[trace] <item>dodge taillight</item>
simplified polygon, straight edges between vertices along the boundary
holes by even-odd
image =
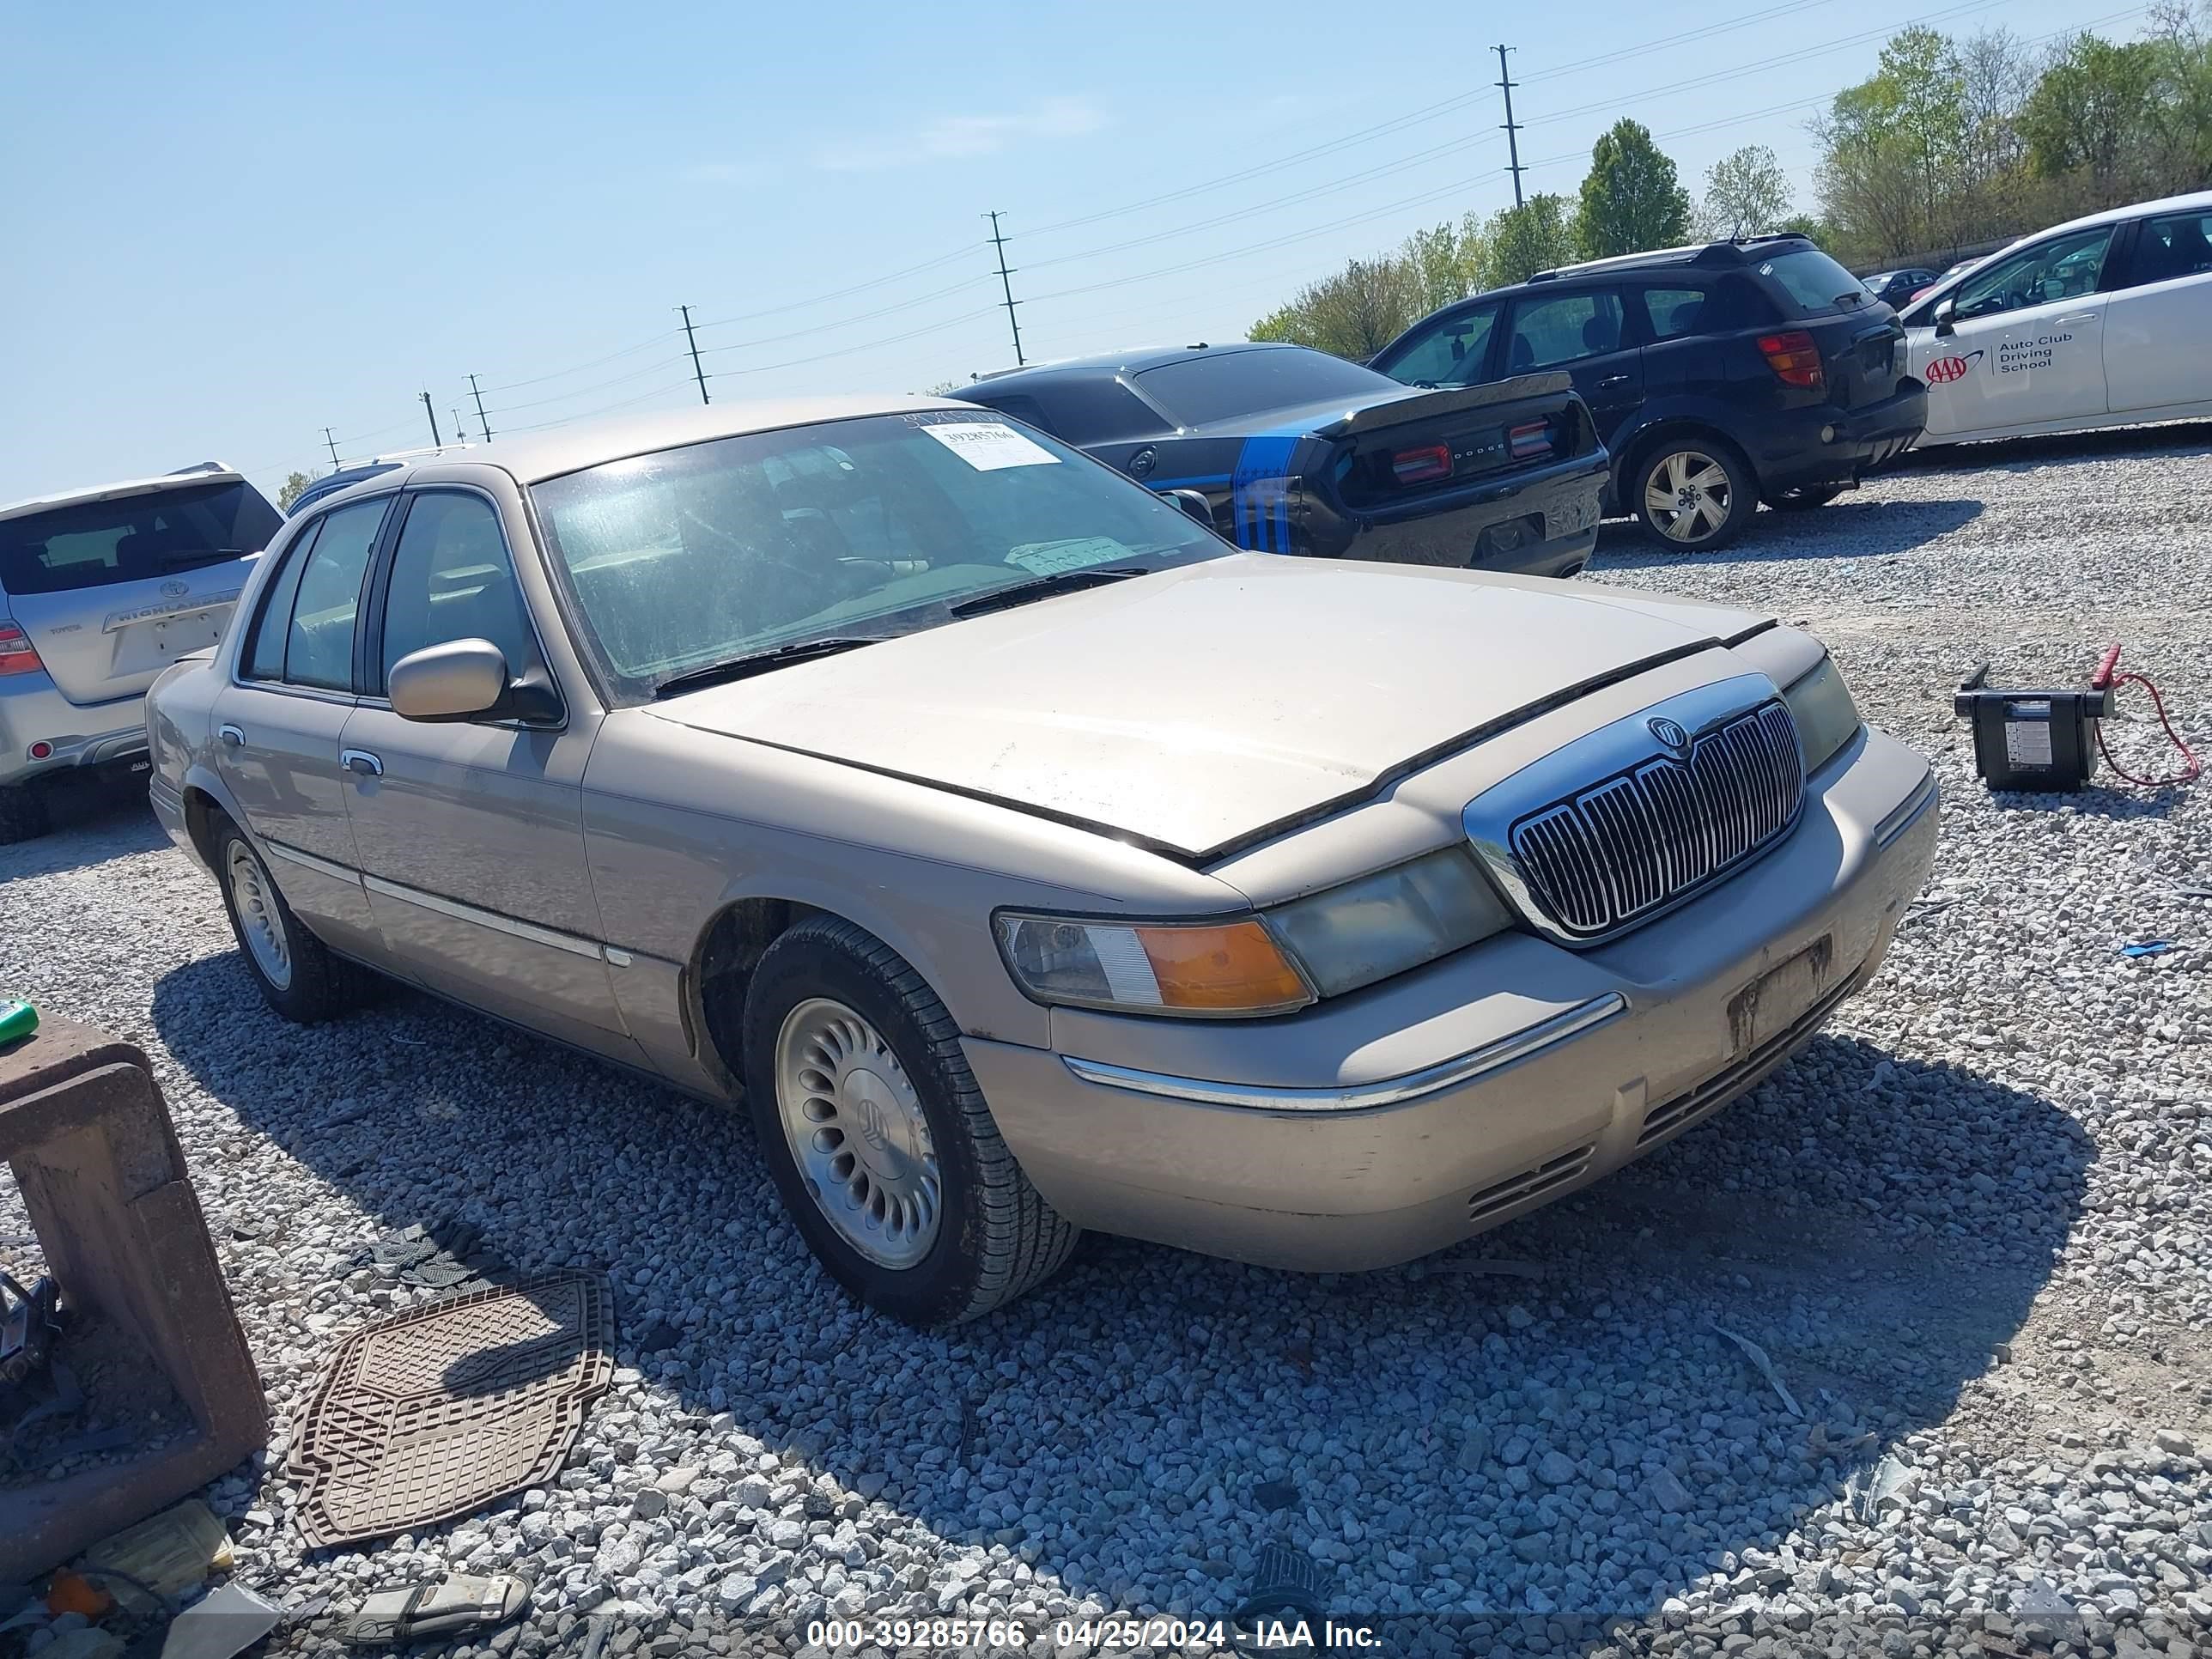
[[[21,626],[10,618],[0,616],[0,676],[40,672],[43,666],[37,651]]]
[[[1758,348],[1778,378],[1786,385],[1817,389],[1822,386],[1824,379],[1820,354],[1812,336],[1805,331],[1792,331],[1759,337]]]
[[[1549,454],[1553,447],[1550,421],[1547,420],[1521,424],[1508,429],[1508,444],[1510,457],[1515,460],[1522,460]]]
[[[1449,477],[1453,470],[1452,453],[1447,446],[1437,444],[1397,453],[1392,458],[1392,472],[1401,485],[1410,485]]]

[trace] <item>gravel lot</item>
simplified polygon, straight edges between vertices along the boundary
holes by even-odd
[[[1615,525],[1590,578],[1775,605],[1830,640],[1869,717],[1936,757],[1948,799],[1943,854],[1881,976],[1797,1062],[1723,1116],[1610,1182],[1443,1256],[1382,1275],[1300,1279],[1097,1238],[1052,1286],[947,1337],[855,1314],[805,1254],[736,1119],[411,994],[337,1026],[301,1032],[266,1012],[234,953],[215,893],[130,799],[85,801],[50,839],[0,851],[0,985],[137,1040],[155,1058],[276,1409],[296,1407],[339,1335],[416,1295],[352,1262],[392,1229],[459,1218],[512,1269],[599,1266],[617,1286],[621,1368],[555,1487],[378,1550],[301,1553],[282,1478],[231,1478],[210,1492],[236,1532],[241,1579],[285,1604],[327,1592],[334,1606],[453,1565],[535,1577],[535,1609],[493,1652],[570,1650],[609,1619],[608,1653],[763,1650],[783,1620],[846,1613],[1225,1612],[1251,1589],[1259,1551],[1279,1541],[1317,1564],[1334,1610],[1409,1618],[1393,1650],[1607,1653],[2024,1650],[2212,1652],[2212,903],[2173,886],[2212,884],[2212,788],[1993,799],[1975,782],[1949,688],[1984,655],[1998,684],[2076,683],[2117,636],[2201,747],[2212,747],[2212,434],[2202,428],[1992,447],[1917,463],[1816,514],[1761,516],[1736,549],[1693,562],[1657,555]],[[2136,692],[2112,738],[2133,770],[2168,766]],[[1763,1346],[1802,1418],[1717,1326]],[[0,1255],[27,1243],[12,1188],[0,1198]],[[2155,938],[2178,948],[2133,960],[2119,946]]]

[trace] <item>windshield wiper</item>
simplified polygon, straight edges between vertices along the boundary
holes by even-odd
[[[1059,572],[1011,585],[948,606],[949,614],[957,618],[964,618],[1088,587],[1105,585],[1123,579],[1152,573],[1147,567],[1122,566],[1119,567],[1096,567]]]
[[[729,682],[799,660],[830,655],[878,642],[889,635],[868,636],[830,636],[796,641],[678,673],[655,684],[653,693],[656,700],[710,685]]]

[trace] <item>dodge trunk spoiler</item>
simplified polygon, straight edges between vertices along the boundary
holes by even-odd
[[[1571,393],[1573,379],[1565,370],[1516,375],[1500,381],[1474,386],[1435,389],[1372,404],[1313,428],[1313,435],[1327,440],[1337,440],[1474,410],[1493,405]]]

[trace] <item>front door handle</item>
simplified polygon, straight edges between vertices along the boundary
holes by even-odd
[[[243,747],[246,738],[241,729],[235,725],[226,723],[218,727],[217,736],[226,744],[232,747]]]
[[[1620,374],[1602,378],[1596,382],[1596,388],[1601,390],[1626,385],[1630,383],[1632,376],[1626,374]]]
[[[2094,311],[2060,316],[2052,319],[2054,325],[2081,324],[2094,320],[2098,313]]]
[[[383,775],[384,768],[380,758],[370,751],[351,749],[341,750],[339,758],[343,767],[357,775],[369,777]]]

